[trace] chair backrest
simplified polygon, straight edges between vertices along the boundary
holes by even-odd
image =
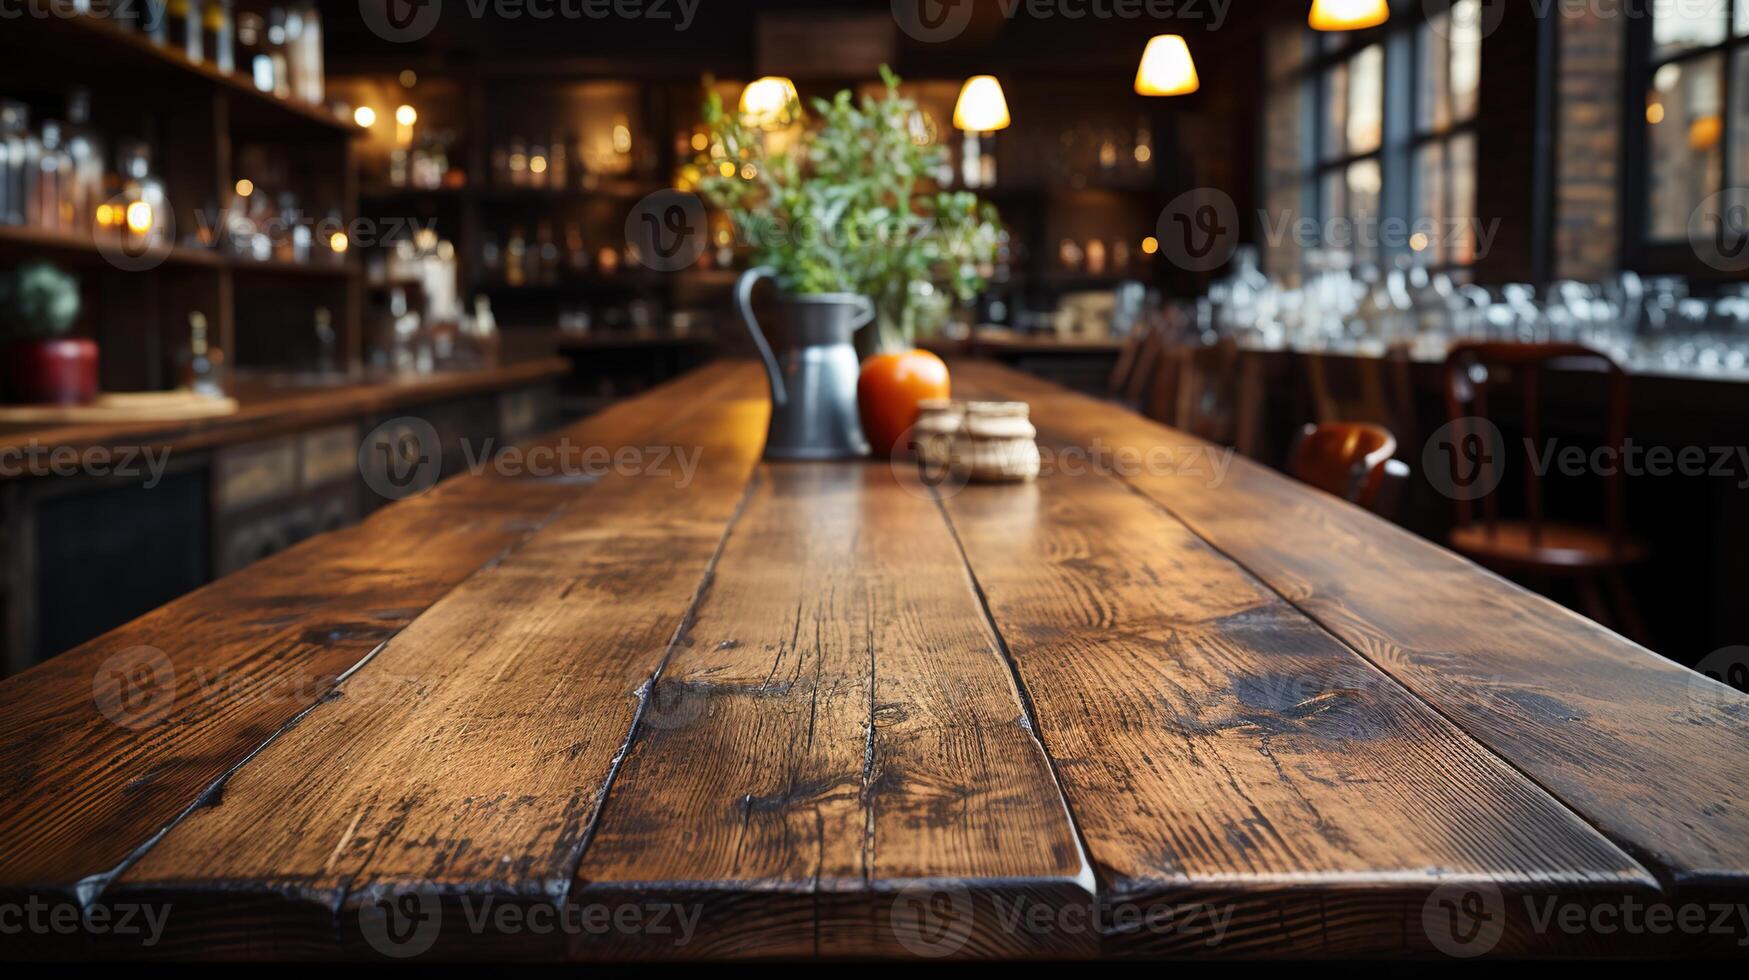
[[[1139,371],[1146,370],[1152,366],[1141,363],[1141,349],[1149,336],[1155,332],[1145,321],[1137,324],[1125,338],[1120,346],[1115,364],[1107,380],[1106,397],[1115,400],[1123,400],[1128,390],[1131,378]]]
[[[1445,401],[1454,432],[1444,446],[1455,486],[1468,486],[1479,480],[1482,486],[1492,486],[1500,479],[1493,469],[1515,455],[1504,447],[1487,447],[1488,436],[1473,419],[1493,420],[1489,413],[1489,389],[1512,384],[1521,389],[1524,448],[1522,463],[1526,521],[1532,545],[1541,543],[1544,520],[1544,475],[1539,472],[1540,461],[1534,454],[1543,453],[1541,390],[1545,372],[1551,368],[1588,370],[1601,375],[1605,392],[1603,445],[1615,452],[1618,463],[1601,474],[1604,486],[1604,517],[1612,549],[1619,554],[1626,545],[1625,508],[1625,476],[1620,461],[1626,435],[1628,412],[1628,374],[1606,354],[1578,344],[1550,343],[1471,342],[1455,345],[1447,355],[1445,375]],[[1498,493],[1482,494],[1479,519],[1490,535],[1500,519]],[[1455,502],[1460,527],[1477,521],[1473,500],[1460,493]],[[1494,460],[1493,448],[1501,449],[1504,459]]]
[[[1397,444],[1391,433],[1382,427],[1367,423],[1325,422],[1305,425],[1290,456],[1289,470],[1296,479],[1375,511],[1388,501],[1394,503],[1393,485],[1407,475],[1406,467],[1391,468]]]
[[[1259,360],[1243,351],[1232,338],[1223,338],[1213,344],[1195,347],[1185,352],[1178,388],[1174,425],[1202,439],[1234,448],[1249,457],[1258,453],[1260,413],[1264,396]]]
[[[1409,446],[1420,442],[1420,428],[1411,373],[1412,363],[1408,343],[1391,343],[1380,356],[1337,355],[1309,352],[1302,355],[1315,419],[1320,422],[1367,422],[1384,427]]]

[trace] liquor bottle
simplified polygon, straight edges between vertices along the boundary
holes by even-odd
[[[40,145],[29,130],[29,110],[24,104],[12,101],[0,101],[0,224],[25,225],[32,214],[36,181],[37,159],[40,153]]]
[[[289,98],[293,94],[292,81],[290,75],[289,38],[286,10],[276,7],[269,10],[267,21],[266,40],[267,73],[270,83],[265,90],[281,98]],[[260,87],[261,77],[258,72],[256,85]]]
[[[152,172],[150,147],[140,142],[133,142],[124,146],[121,153],[123,184],[122,192],[124,236],[131,251],[136,253],[166,244],[166,217],[168,204],[163,183]]]
[[[167,43],[170,47],[183,53],[189,60],[198,62],[203,60],[203,16],[201,0],[166,0],[165,11]]]
[[[72,230],[81,233],[93,231],[98,206],[103,202],[105,159],[103,145],[90,124],[90,91],[83,88],[76,88],[70,93],[67,109],[66,145],[72,166],[72,175],[70,201],[73,215]]]
[[[59,231],[70,230],[73,216],[70,197],[73,181],[71,157],[64,144],[64,131],[59,121],[45,120],[41,126],[41,140],[37,171],[37,187],[34,197],[35,216],[31,223],[45,229]]]
[[[189,358],[184,376],[184,384],[195,394],[215,398],[223,396],[223,387],[220,378],[220,371],[223,361],[223,352],[209,345],[207,319],[203,313],[195,311],[188,314],[191,333]]]
[[[204,47],[209,52],[212,63],[221,71],[228,73],[235,72],[235,24],[233,12],[233,0],[204,0],[203,26],[204,30]]]

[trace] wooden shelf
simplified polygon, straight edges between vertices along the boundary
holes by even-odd
[[[171,248],[162,266],[220,269],[228,268],[243,272],[255,272],[329,278],[347,278],[355,273],[353,264],[337,265],[298,262],[276,259],[260,261],[227,255],[214,249],[180,245]],[[77,234],[29,227],[0,225],[0,254],[46,253],[58,258],[98,260],[103,258],[103,253],[91,238]]]
[[[62,77],[74,63],[81,72],[112,77],[86,79],[97,84],[130,80],[132,85],[149,85],[154,81],[176,81],[206,86],[233,99],[232,116],[235,127],[246,132],[298,130],[305,136],[315,133],[350,138],[357,129],[323,107],[258,91],[250,80],[238,74],[223,72],[212,64],[190,60],[179,51],[155,44],[145,36],[91,13],[10,20],[0,46],[5,53],[10,76]]]

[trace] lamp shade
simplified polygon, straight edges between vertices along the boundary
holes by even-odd
[[[1313,0],[1308,17],[1308,22],[1311,28],[1322,31],[1345,31],[1369,28],[1386,22],[1389,16],[1389,0]]]
[[[1135,81],[1135,92],[1148,96],[1168,96],[1188,94],[1197,91],[1200,83],[1191,55],[1182,35],[1159,35],[1152,38],[1145,48]]]
[[[997,79],[990,75],[977,75],[966,80],[959,95],[953,114],[953,126],[967,132],[990,132],[1007,128],[1011,120],[1003,91]]]
[[[799,104],[799,96],[792,80],[782,76],[764,76],[748,84],[743,91],[739,103],[739,112],[748,124],[764,129],[782,129],[794,124],[796,117],[795,109]]]

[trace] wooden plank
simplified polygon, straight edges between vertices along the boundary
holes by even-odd
[[[1092,933],[1035,935],[1004,926],[1003,910],[1018,905],[1051,911],[1090,904],[1090,879],[1060,794],[940,513],[928,495],[905,492],[885,466],[855,463],[765,466],[717,566],[712,588],[655,689],[655,704],[608,800],[601,827],[579,870],[583,898],[666,895],[698,904],[701,933],[686,955],[1059,955],[1094,951]]]
[[[340,678],[462,580],[521,544],[587,487],[561,480],[487,478],[448,480],[426,495],[387,507],[357,526],[308,540],[0,684],[0,892],[69,896],[101,890],[109,875],[288,722],[331,693]],[[628,403],[547,440],[614,447],[684,412],[705,411],[683,397],[690,390],[709,395],[738,382],[734,368],[716,367],[641,403]]]
[[[1207,469],[1160,467],[1122,477],[1333,633],[1579,813],[1678,891],[1749,888],[1749,699],[1655,654],[1430,542],[1237,456],[1218,482]],[[1180,462],[1207,444],[1114,407],[990,365],[955,364],[956,390],[1029,400],[1045,434],[1085,446],[1098,438],[1108,447],[1171,447]]]
[[[1487,882],[1508,894],[1566,894],[1604,887],[1655,896],[1655,881],[1572,814],[1146,500],[1102,475],[1056,475],[1025,486],[968,488],[947,498],[946,507],[1038,713],[1040,733],[1063,773],[1066,792],[1101,878],[1110,952],[1312,955],[1432,952],[1419,916],[1434,888]],[[1538,951],[1546,944],[1519,915],[1496,952]]]
[[[650,680],[694,599],[762,448],[768,406],[763,399],[712,399],[657,439],[693,450],[698,468],[688,480],[674,467],[614,475],[501,562],[462,583],[383,647],[371,662],[229,778],[221,804],[195,809],[123,874],[108,899],[168,903],[178,911],[166,949],[222,955],[246,950],[307,955],[370,954],[379,901],[399,905],[429,894],[442,919],[433,954],[553,955],[565,934],[470,924],[469,915],[512,907],[520,917],[563,906],[577,859]],[[757,378],[750,367],[731,376],[750,391]]]

